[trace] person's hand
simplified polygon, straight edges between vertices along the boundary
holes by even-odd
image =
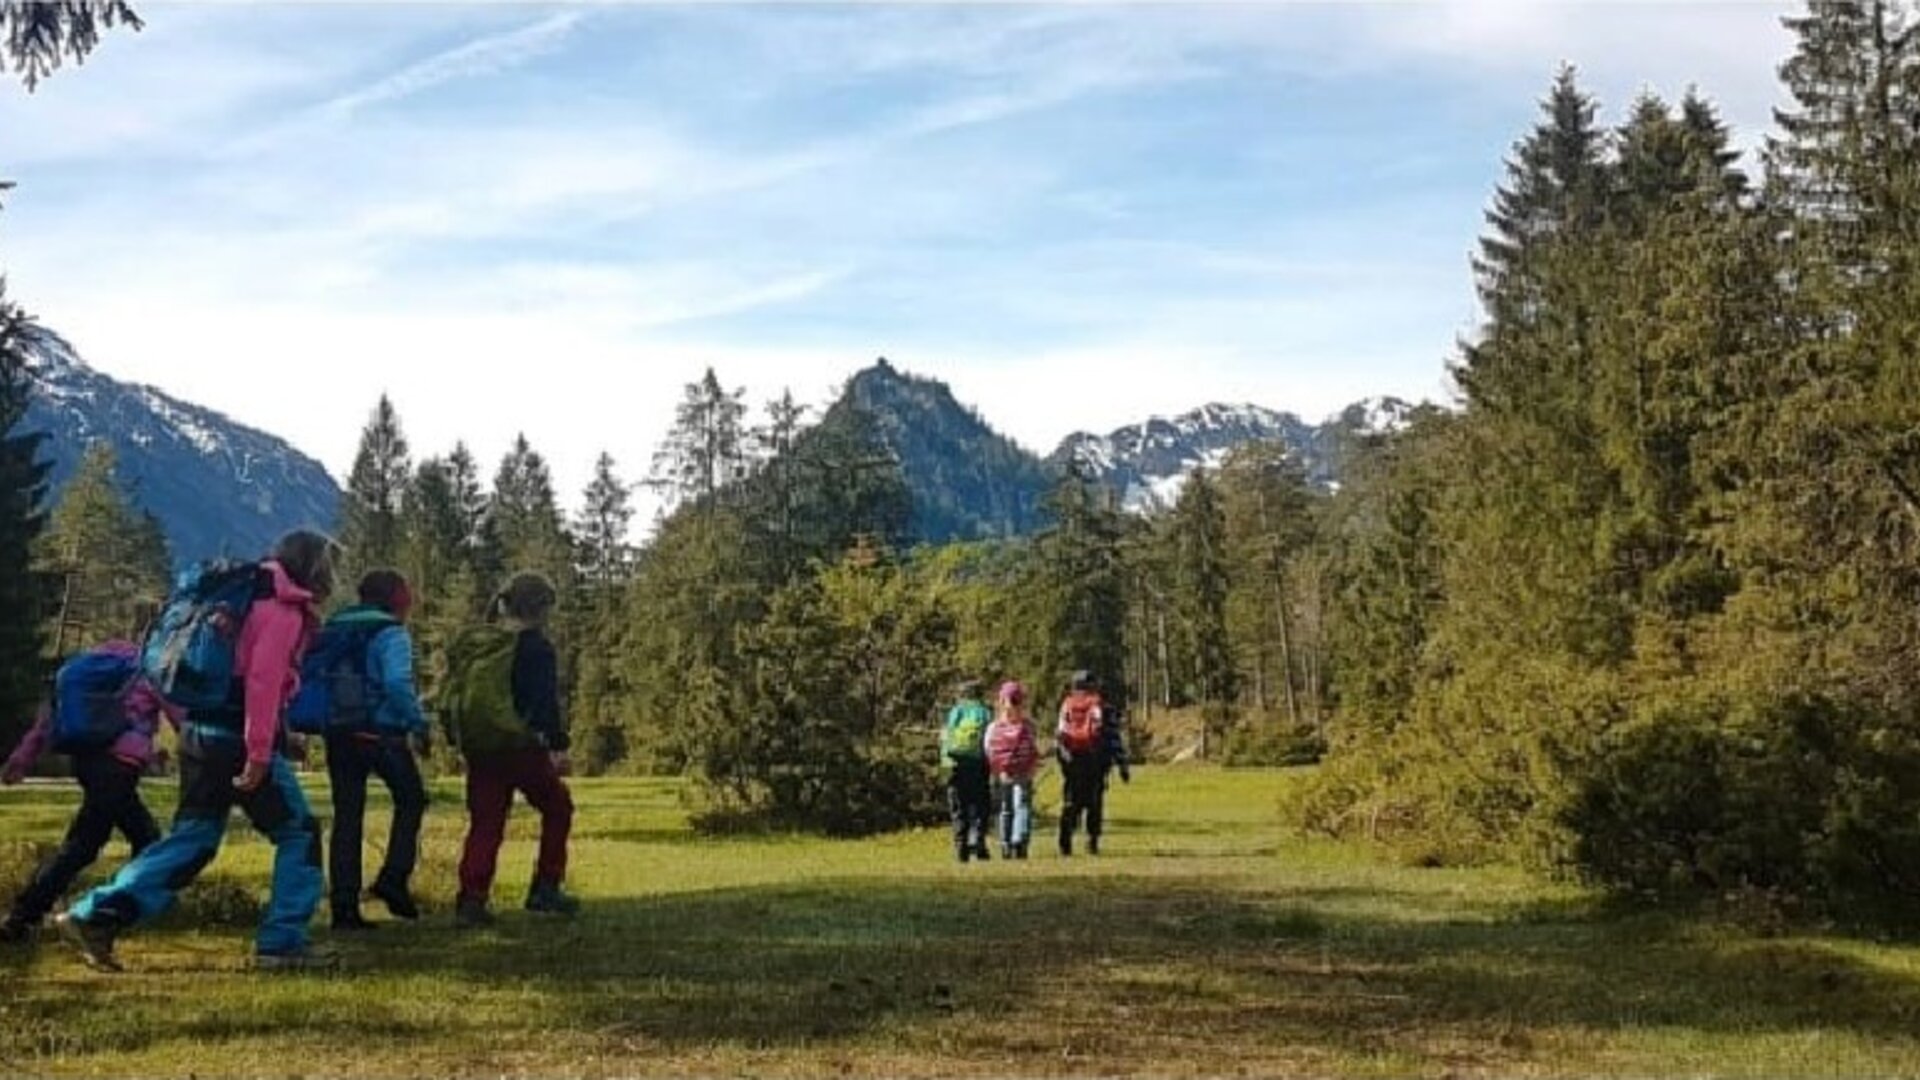
[[[550,754],[551,762],[556,773],[560,776],[565,777],[571,775],[571,764],[569,754],[565,751],[555,751]]]
[[[251,793],[259,789],[269,775],[270,770],[267,762],[249,760],[240,775],[232,781],[234,788],[244,793]]]
[[[0,784],[11,786],[20,784],[25,778],[27,769],[23,764],[15,763],[9,763],[0,769]]]

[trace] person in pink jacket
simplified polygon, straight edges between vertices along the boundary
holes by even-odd
[[[993,783],[994,804],[997,810],[1003,859],[1027,859],[1031,832],[1033,785],[1038,759],[1036,736],[1027,707],[1027,694],[1021,682],[1009,681],[1000,688],[996,718],[986,731],[985,747]]]
[[[154,755],[154,739],[165,705],[144,682],[136,681],[124,696],[127,730],[109,745],[70,753],[72,772],[82,791],[82,802],[57,852],[16,896],[5,919],[0,921],[0,943],[26,942],[76,877],[95,861],[116,830],[125,837],[135,857],[160,838],[159,829],[138,791],[139,781]],[[0,769],[0,784],[18,785],[52,742],[52,707],[43,705],[32,728]],[[138,629],[129,640],[108,641],[87,651],[92,654],[109,655],[131,664],[138,656]]]
[[[255,598],[239,631],[235,654],[236,677],[228,703],[220,708],[189,711],[181,728],[179,805],[171,831],[120,870],[111,881],[84,896],[55,921],[91,966],[103,970],[120,970],[113,948],[118,932],[161,914],[217,855],[232,809],[238,808],[275,847],[271,896],[256,938],[255,964],[263,970],[295,970],[334,966],[338,958],[311,949],[307,927],[324,891],[320,829],[284,753],[283,711],[298,687],[299,660],[319,623],[318,607],[333,590],[334,541],[314,531],[297,531],[280,540],[272,557],[260,565]]]

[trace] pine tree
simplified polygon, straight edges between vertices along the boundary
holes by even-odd
[[[688,384],[676,414],[676,423],[655,457],[652,484],[661,491],[668,510],[688,501],[711,512],[717,509],[723,489],[747,476],[746,433],[742,424],[747,410],[742,401],[743,390],[726,390],[710,367],[699,382]]]
[[[1121,555],[1122,524],[1109,492],[1093,478],[1083,461],[1071,460],[1047,502],[1054,524],[1039,537],[1039,556],[1046,586],[1052,601],[1052,675],[1055,686],[1062,686],[1073,671],[1087,670],[1098,680],[1106,697],[1120,710],[1127,708],[1126,661],[1127,602],[1125,569]]]
[[[798,515],[801,479],[800,440],[806,409],[795,401],[789,389],[779,398],[766,403],[766,420],[752,431],[753,446],[760,463],[750,515],[756,532],[764,539],[770,581],[785,583],[799,571],[803,562]]]
[[[584,506],[575,527],[581,550],[581,564],[586,585],[608,603],[629,577],[631,569],[631,550],[627,538],[634,514],[629,488],[618,476],[612,456],[603,452],[596,461],[594,475],[584,494]]]
[[[156,537],[157,525],[150,516],[135,510],[121,488],[116,471],[116,456],[110,444],[103,441],[90,444],[76,473],[65,488],[39,544],[39,563],[44,573],[60,582],[61,604],[50,625],[57,651],[65,652],[130,633],[139,604],[163,598],[168,584],[168,557],[163,537]]]
[[[402,514],[412,471],[408,445],[389,397],[383,394],[364,429],[341,504],[341,538],[352,572],[345,576],[350,580],[357,572],[398,565],[403,553]]]
[[[31,717],[44,689],[43,619],[51,608],[48,581],[34,568],[34,550],[45,525],[44,507],[50,464],[41,457],[44,434],[18,431],[28,405],[31,383],[30,366],[41,330],[32,319],[6,298],[4,279],[0,279],[0,735],[10,746]]]
[[[573,577],[572,553],[547,462],[530,445],[523,434],[518,436],[497,470],[482,532],[491,531],[491,539],[483,535],[483,545],[496,541],[506,566],[513,570],[532,569],[546,574],[564,590]]]
[[[1202,703],[1209,741],[1223,737],[1232,723],[1237,692],[1237,678],[1226,618],[1228,564],[1226,546],[1226,522],[1218,490],[1205,470],[1197,467],[1189,473],[1173,512],[1178,590],[1178,607],[1187,635],[1196,699]]]
[[[79,65],[98,44],[101,33],[123,24],[138,32],[145,24],[125,0],[40,0],[0,3],[0,70],[10,64],[30,91],[68,59]]]

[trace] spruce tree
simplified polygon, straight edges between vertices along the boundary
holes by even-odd
[[[1126,576],[1121,554],[1122,523],[1109,491],[1094,478],[1084,462],[1071,460],[1047,501],[1052,523],[1038,540],[1045,584],[1051,600],[1052,675],[1055,687],[1062,686],[1073,672],[1087,669],[1099,682],[1106,697],[1122,711],[1128,703],[1125,627],[1127,614]]]
[[[153,550],[155,526],[150,516],[137,511],[126,497],[116,474],[116,456],[110,444],[103,441],[90,444],[76,473],[64,489],[39,544],[38,562],[45,574],[59,582],[61,603],[49,626],[59,652],[67,652],[129,633],[138,605],[163,598],[168,585],[167,554],[162,537],[158,551]]]
[[[41,455],[45,434],[19,431],[31,393],[31,363],[41,331],[31,318],[6,298],[4,279],[0,279],[0,736],[10,745],[30,720],[44,689],[43,620],[50,610],[49,583],[34,567],[34,550],[45,525],[44,506],[50,465]]]
[[[340,539],[346,550],[349,567],[354,572],[398,565],[403,553],[402,514],[412,471],[408,445],[390,398],[382,394],[364,429],[342,501]]]
[[[1232,721],[1237,693],[1237,677],[1227,623],[1228,571],[1226,521],[1217,487],[1205,470],[1197,467],[1189,473],[1172,514],[1178,581],[1177,606],[1186,630],[1195,698],[1202,704],[1209,741],[1224,737]]]
[[[79,65],[97,45],[103,32],[124,24],[138,32],[145,24],[125,0],[9,0],[0,6],[0,71],[11,65],[30,91],[68,59]]]
[[[651,483],[661,492],[667,509],[691,502],[711,513],[717,509],[723,488],[745,478],[747,471],[744,390],[726,390],[712,368],[708,368],[700,381],[687,385],[673,426],[654,459]]]
[[[522,434],[517,437],[497,470],[483,528],[482,544],[497,543],[508,572],[529,569],[546,573],[563,591],[571,580],[573,569],[572,552],[548,465]]]
[[[575,527],[581,550],[580,562],[585,582],[600,601],[609,602],[628,578],[631,568],[631,548],[628,543],[628,535],[634,515],[629,488],[617,474],[615,460],[604,451],[596,460],[594,475],[584,493],[584,505]]]

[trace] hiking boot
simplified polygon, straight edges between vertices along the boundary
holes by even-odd
[[[367,894],[382,902],[395,918],[410,921],[418,920],[420,912],[414,899],[404,886],[377,881]]]
[[[990,861],[991,857],[987,845],[983,843],[975,846],[973,850],[973,854],[975,859],[982,862]]]
[[[84,962],[96,971],[117,972],[125,970],[114,954],[115,929],[109,926],[83,922],[69,914],[61,914],[55,918],[55,925],[63,937],[78,950]]]
[[[957,845],[955,849],[955,855],[958,862],[962,864],[968,863],[971,859],[972,851],[970,847],[963,845]]]
[[[528,912],[551,914],[569,917],[579,914],[580,901],[568,894],[557,884],[536,884],[531,887],[524,906]]]
[[[1026,841],[1014,846],[1014,858],[1025,861],[1024,860],[1028,859],[1029,851],[1029,846]]]
[[[1063,857],[1071,857],[1073,853],[1073,845],[1071,836],[1063,835],[1059,839],[1058,846],[1059,854]]]
[[[1091,856],[1098,856],[1100,853],[1100,841],[1098,836],[1089,836],[1087,843],[1087,853]]]
[[[11,915],[0,921],[0,944],[25,944],[31,941],[37,928],[35,924],[14,915]]]
[[[288,952],[266,953],[256,953],[253,960],[253,969],[260,972],[283,973],[326,972],[338,970],[341,965],[341,958],[337,953],[308,946]]]
[[[491,913],[485,900],[476,898],[461,897],[457,902],[455,912],[455,922],[457,927],[467,929],[488,927],[495,923],[495,916]]]
[[[344,909],[334,912],[331,923],[332,929],[337,932],[361,932],[377,930],[377,925],[365,918],[358,909]]]

